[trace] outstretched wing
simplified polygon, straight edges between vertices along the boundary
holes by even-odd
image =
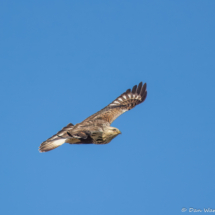
[[[143,85],[141,81],[138,86],[136,84],[132,89],[128,89],[127,91],[122,94],[111,103],[107,106],[98,112],[89,117],[82,122],[83,123],[88,121],[92,121],[99,120],[107,122],[110,124],[119,116],[125,112],[133,108],[137,105],[141,103],[146,99],[147,93],[146,87],[146,83]]]

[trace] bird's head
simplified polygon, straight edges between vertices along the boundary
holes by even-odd
[[[103,138],[107,140],[108,141],[110,141],[118,135],[121,134],[120,130],[114,127],[109,127],[111,126],[107,127],[106,128],[103,133]]]
[[[121,134],[121,132],[118,128],[112,127],[108,126],[110,127],[107,127],[106,132],[111,134],[115,136],[119,134]]]

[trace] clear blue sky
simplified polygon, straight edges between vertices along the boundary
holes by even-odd
[[[181,207],[201,209],[208,207],[215,209],[215,175],[214,171],[215,161],[215,1],[184,0],[180,1],[64,1],[28,1],[0,1],[0,8],[0,77],[1,119],[0,127],[1,133],[1,148],[0,157],[1,175],[0,214],[7,215],[111,215],[140,215],[144,214],[151,215],[163,214],[168,215],[182,214]],[[148,83],[148,96],[145,102],[119,117],[112,125],[120,129],[122,134],[106,145],[72,145],[66,144],[48,153],[38,153],[39,144],[70,123],[78,123],[107,105],[127,89],[132,87],[142,81]]]

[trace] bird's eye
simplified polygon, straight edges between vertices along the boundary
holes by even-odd
[[[116,131],[116,129],[113,129],[113,131]]]

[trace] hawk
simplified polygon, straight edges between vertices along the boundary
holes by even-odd
[[[147,93],[146,86],[146,82],[144,85],[141,81],[138,86],[136,84],[132,89],[129,89],[117,98],[107,106],[98,112],[92,115],[80,123],[74,125],[70,123],[60,131],[42,143],[39,148],[39,152],[46,152],[56,148],[60,146],[65,143],[74,144],[92,144],[90,143],[99,144],[106,144],[110,142],[114,138],[121,133],[119,129],[110,126],[113,121],[122,114],[127,111],[133,108],[137,105],[141,103],[146,99]]]

